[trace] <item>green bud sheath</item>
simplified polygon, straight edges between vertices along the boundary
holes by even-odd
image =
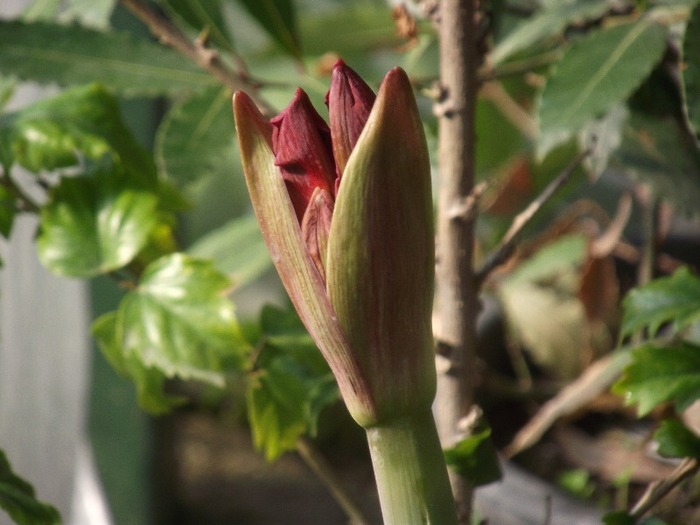
[[[386,74],[366,124],[348,160],[338,192],[330,232],[326,265],[327,288],[331,304],[370,385],[377,411],[377,422],[429,408],[435,393],[435,375],[431,317],[434,283],[434,240],[429,157],[422,125],[410,82],[404,71],[397,68]]]

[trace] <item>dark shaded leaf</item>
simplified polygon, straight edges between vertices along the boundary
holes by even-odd
[[[691,431],[680,421],[676,419],[667,419],[662,422],[660,427],[655,433],[654,438],[658,443],[658,453],[664,456],[671,457],[687,457],[700,458],[700,438]]]
[[[57,510],[53,507],[36,499],[33,487],[26,481],[13,472],[10,464],[4,452],[0,449],[0,507],[7,512],[14,522],[20,525],[61,525],[61,519]]]
[[[491,429],[486,426],[461,441],[454,446],[444,451],[446,462],[452,469],[469,480],[473,486],[482,486],[499,480],[503,477],[495,447],[491,439]]]
[[[275,459],[285,452],[295,449],[298,438],[304,434],[315,434],[319,414],[328,405],[338,400],[337,386],[331,373],[313,342],[296,315],[292,312],[266,306],[261,315],[262,341],[264,345],[256,363],[256,368],[247,393],[248,409],[255,445],[264,452],[269,461]]]
[[[260,24],[265,31],[285,50],[293,56],[299,58],[301,54],[297,29],[296,12],[293,0],[238,0]]]
[[[700,4],[697,4],[693,10],[686,28],[683,44],[683,68],[681,68],[681,77],[685,100],[685,105],[688,118],[691,125],[695,132],[697,139],[700,140]]]

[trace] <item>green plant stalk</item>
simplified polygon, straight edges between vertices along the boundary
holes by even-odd
[[[431,410],[427,408],[366,429],[369,446],[385,525],[458,525],[457,516],[445,462]]]

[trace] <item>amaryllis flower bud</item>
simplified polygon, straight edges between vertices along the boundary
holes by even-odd
[[[326,103],[329,109],[330,128],[333,146],[333,152],[338,169],[338,175],[341,176],[351,152],[355,145],[363,129],[368,118],[376,97],[374,93],[364,80],[340,59],[334,67],[332,75],[331,85],[326,97]]]
[[[330,130],[323,118],[318,114],[305,92],[298,88],[291,103],[281,114],[271,120],[273,128],[272,137],[272,145],[276,165],[280,168],[287,187],[298,218],[301,222],[308,203],[316,188],[320,188],[334,195],[336,172],[332,154]]]
[[[427,147],[412,88],[405,72],[397,68],[387,74],[376,97],[356,74],[341,62],[336,67],[328,99],[332,149],[324,137],[327,129],[300,89],[289,108],[268,123],[245,93],[236,93],[233,104],[242,161],[252,203],[273,260],[295,308],[332,369],[351,414],[362,426],[371,427],[400,414],[429,410],[435,391],[431,322],[433,287],[434,253],[430,175]],[[336,164],[343,167],[337,191],[335,185]]]

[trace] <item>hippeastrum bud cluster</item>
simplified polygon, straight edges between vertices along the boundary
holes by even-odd
[[[329,111],[329,124],[317,113],[306,94],[299,88],[288,108],[268,122],[245,93],[235,93],[233,105],[244,170],[253,205],[265,240],[284,285],[301,318],[335,374],[344,399],[354,418],[365,427],[377,425],[391,418],[430,406],[436,389],[430,318],[433,294],[434,250],[430,172],[426,141],[410,83],[404,71],[396,67],[386,75],[376,96],[357,74],[340,61],[335,66],[326,100]]]

